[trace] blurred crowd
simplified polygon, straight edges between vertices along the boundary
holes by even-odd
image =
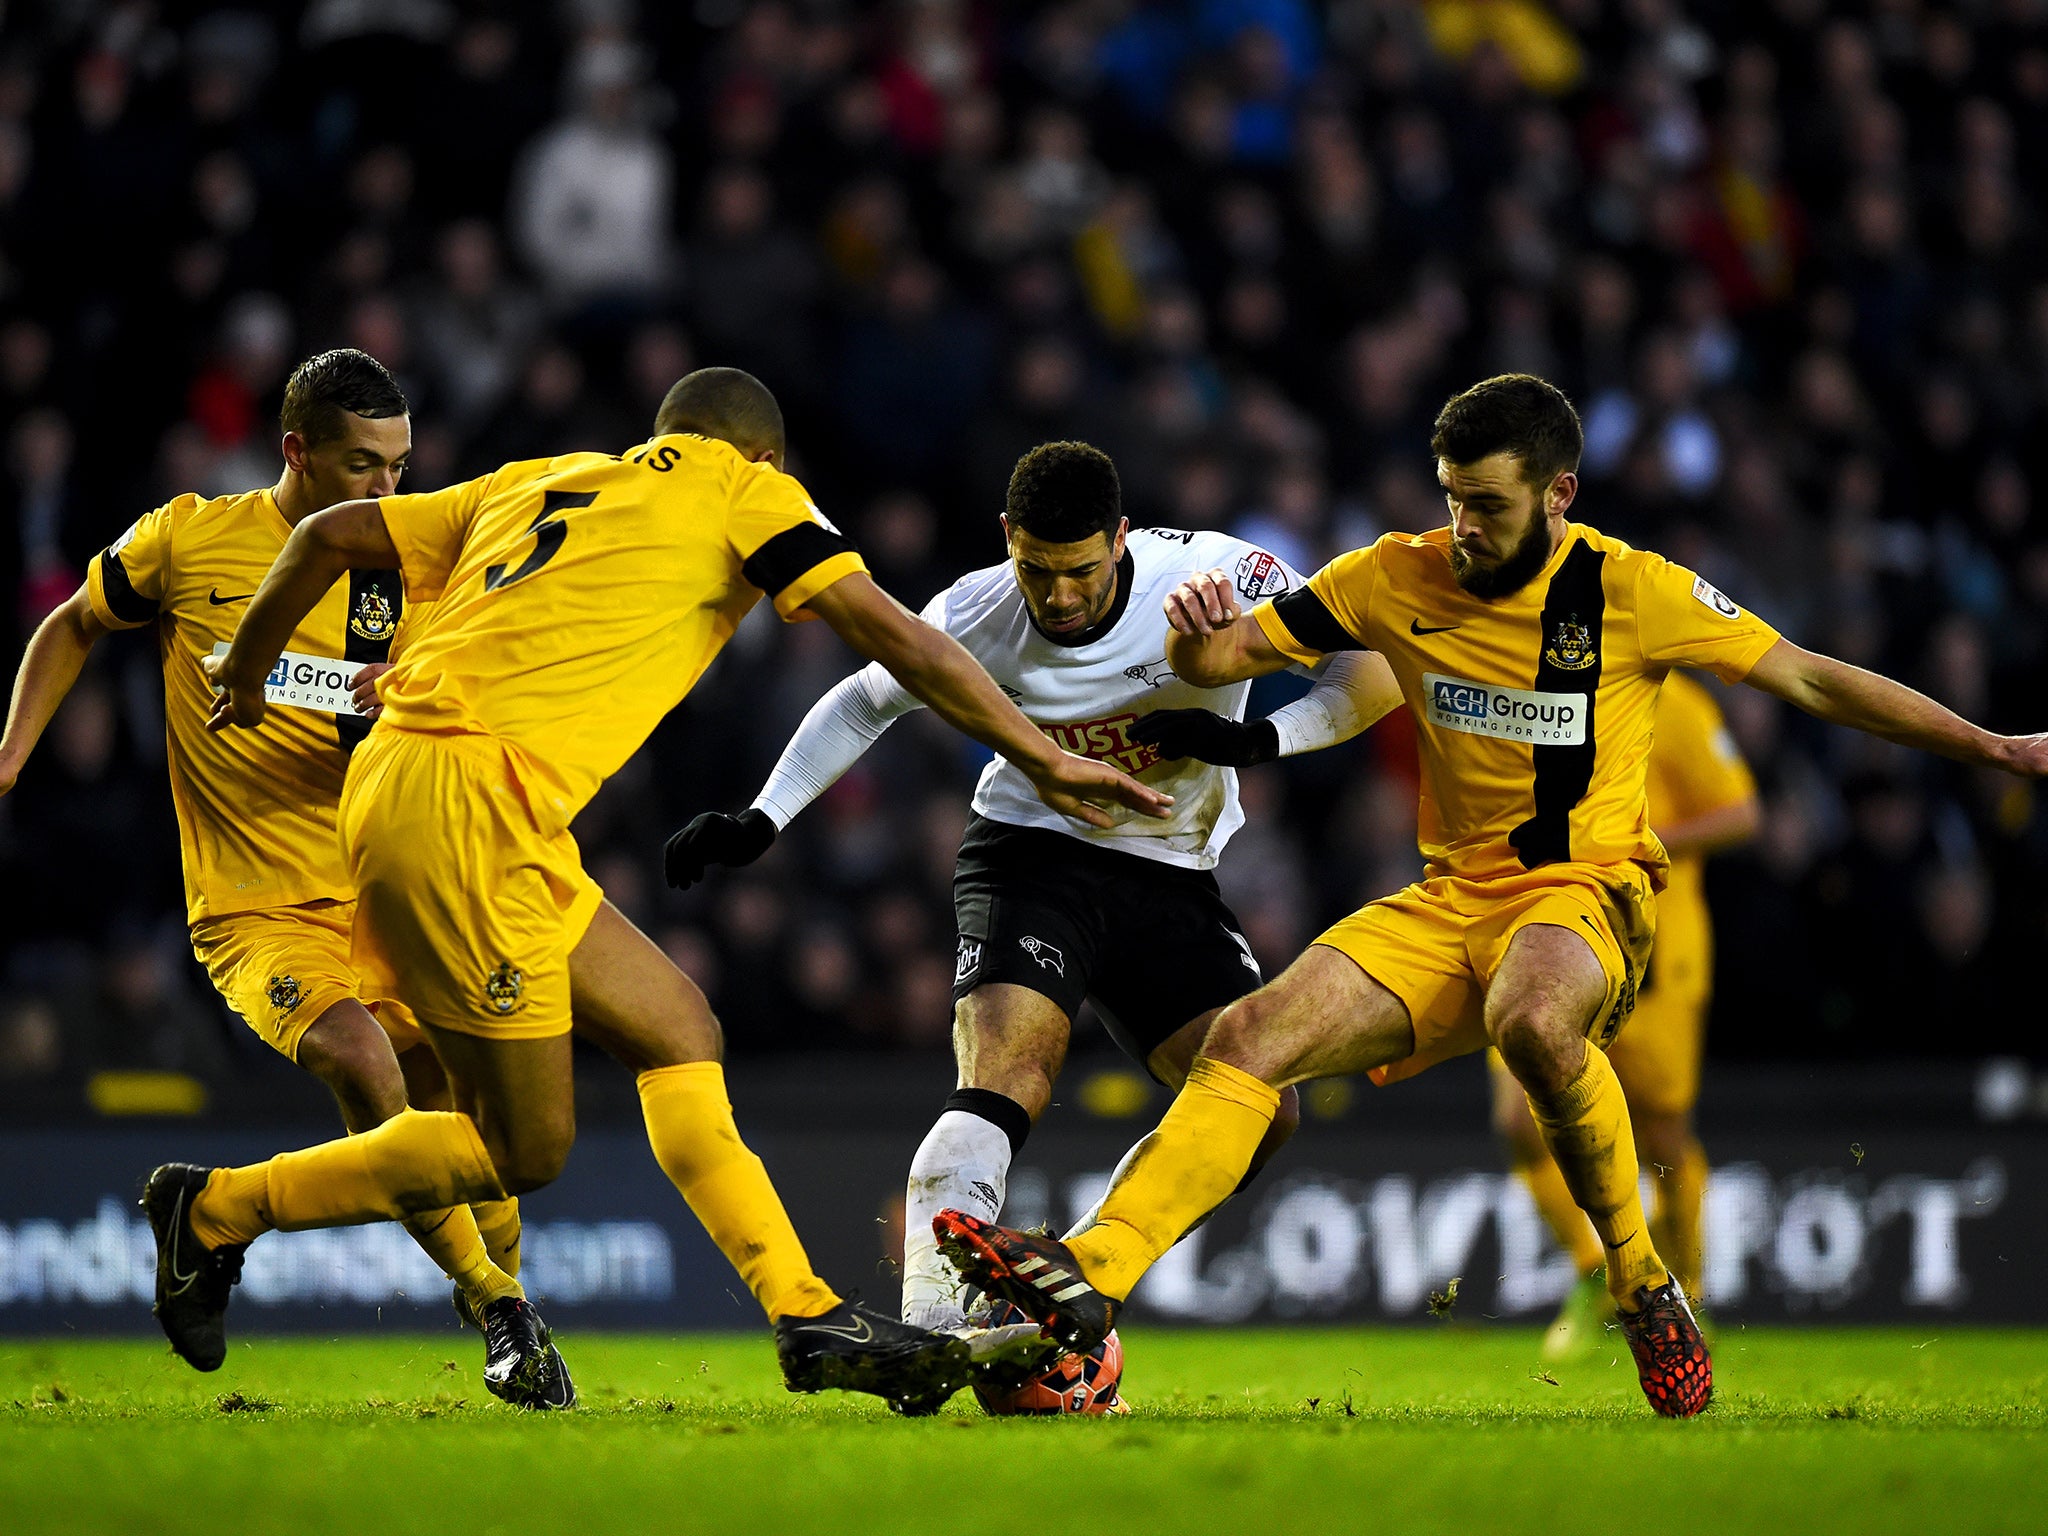
[[[796,472],[908,603],[1002,554],[996,519],[1011,462],[1037,440],[1084,436],[1116,455],[1133,523],[1232,529],[1306,568],[1378,535],[1442,520],[1425,441],[1441,398],[1486,373],[1528,369],[1569,389],[1588,427],[1581,516],[1695,567],[1799,641],[1901,677],[1998,730],[2048,725],[2048,537],[2031,516],[2048,483],[2048,4],[2041,0],[1424,0],[1071,0],[1067,3],[313,0],[301,7],[61,0],[6,10],[0,45],[0,577],[17,645],[133,516],[181,491],[232,492],[275,478],[279,389],[298,357],[344,343],[384,359],[415,403],[411,489],[431,488],[517,458],[639,442],[672,379],[714,361],[756,371],[786,404]],[[578,824],[592,871],[713,995],[737,1055],[814,1046],[935,1047],[949,1035],[950,868],[979,754],[920,715],[902,723],[755,867],[679,897],[660,888],[659,843],[695,811],[744,806],[795,722],[852,661],[830,634],[757,615],[693,697]],[[1832,733],[1740,688],[1725,703],[1765,789],[1764,833],[1713,873],[1721,936],[1715,1050],[1754,1057],[2037,1052],[2025,958],[2047,939],[2041,807],[2029,787]],[[256,1045],[224,1019],[185,950],[152,643],[108,643],[0,816],[0,875],[7,893],[0,1080],[60,1079],[115,1065],[230,1074]],[[1262,958],[1279,966],[1328,919],[1415,874],[1412,740],[1398,719],[1349,747],[1247,775],[1250,818],[1222,872]]]

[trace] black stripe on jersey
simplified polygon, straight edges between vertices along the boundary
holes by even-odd
[[[388,660],[392,636],[389,632],[376,639],[359,632],[356,623],[370,599],[381,599],[389,608],[389,624],[393,632],[403,612],[404,596],[402,577],[398,571],[365,569],[351,571],[348,604],[344,617],[344,659],[354,668]],[[356,715],[335,715],[339,744],[348,753],[365,738],[373,722]]]
[[[746,580],[772,598],[826,561],[855,548],[849,540],[817,523],[807,522],[786,529],[768,540],[743,562],[742,573]]]
[[[1538,692],[1583,693],[1586,699],[1585,739],[1579,746],[1541,745],[1533,746],[1535,814],[1512,832],[1508,840],[1526,868],[1571,859],[1569,816],[1590,787],[1597,747],[1595,703],[1601,674],[1605,597],[1603,581],[1604,553],[1581,541],[1565,558],[1549,584],[1538,632],[1539,660],[1533,687]],[[1593,664],[1569,671],[1549,660],[1554,638],[1566,623],[1587,627]]]
[[[1323,653],[1369,649],[1343,626],[1324,602],[1309,586],[1304,586],[1273,599],[1273,610],[1296,640],[1305,648]]]
[[[118,554],[110,548],[101,555],[102,588],[104,597],[110,611],[125,624],[142,625],[154,620],[159,614],[159,605],[138,593]]]

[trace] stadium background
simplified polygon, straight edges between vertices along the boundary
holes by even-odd
[[[1333,552],[1442,518],[1425,446],[1435,405],[1478,375],[1527,368],[1569,388],[1588,425],[1583,515],[1690,565],[1800,641],[1904,678],[1997,730],[2048,724],[2048,542],[2032,513],[2048,473],[2048,279],[2040,214],[2048,157],[2048,6],[1497,0],[889,5],[353,0],[243,7],[78,1],[8,8],[0,28],[0,580],[18,644],[132,517],[181,491],[230,492],[275,478],[278,393],[299,356],[347,343],[387,361],[415,403],[414,490],[534,455],[639,442],[669,381],[696,363],[757,371],[788,408],[795,471],[906,602],[1002,555],[995,519],[1013,457],[1044,437],[1086,436],[1117,456],[1133,522],[1232,529],[1310,569]],[[2032,965],[2048,935],[2041,800],[2029,787],[1831,732],[1740,688],[1724,704],[1765,791],[1763,835],[1712,869],[1721,953],[1704,1115],[1713,1149],[1769,1186],[1723,1197],[1720,1232],[1747,1231],[1759,1289],[1789,1306],[1966,1306],[2039,1318],[2043,1305],[1994,1270],[2040,1240],[2047,1091]],[[827,1145],[863,1189],[791,1191],[825,1252],[871,1265],[875,1211],[944,1090],[952,936],[946,883],[979,753],[920,715],[902,723],[756,866],[681,896],[660,887],[659,844],[696,810],[743,806],[803,711],[851,662],[828,633],[760,616],[576,828],[592,871],[710,993],[727,1027],[742,1118],[771,1160]],[[108,640],[0,814],[0,1163],[71,1169],[77,1186],[0,1200],[0,1328],[121,1319],[124,1170],[254,1125],[326,1130],[332,1109],[223,1011],[186,948],[153,644]],[[1449,1068],[1386,1096],[1316,1094],[1296,1174],[1213,1246],[1266,1244],[1260,1306],[1405,1315],[1470,1256],[1454,1218],[1516,1197],[1455,1180],[1492,1165],[1476,1076]],[[1269,970],[1329,919],[1414,875],[1412,746],[1394,721],[1349,747],[1246,774],[1248,820],[1220,873]],[[1084,1030],[1062,1105],[1032,1145],[1048,1213],[1161,1104]],[[581,1232],[651,1174],[624,1077],[591,1063],[573,1188],[535,1203]],[[1272,1255],[1276,1205],[1318,1214],[1295,1294]],[[312,1279],[279,1307],[388,1300]],[[1414,1264],[1389,1278],[1400,1200],[1405,1177]],[[363,1270],[368,1250],[330,1249],[322,1275]],[[693,1275],[684,1218],[663,1263]],[[667,1294],[605,1316],[660,1322]],[[630,1232],[589,1264],[638,1264]],[[1349,1239],[1350,1269],[1313,1267]]]

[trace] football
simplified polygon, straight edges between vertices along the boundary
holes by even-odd
[[[1113,1331],[1099,1344],[1086,1353],[1065,1352],[1043,1370],[1013,1387],[978,1384],[974,1390],[984,1409],[991,1415],[1124,1414],[1131,1411],[1119,1393],[1124,1358],[1117,1334]],[[1009,1303],[997,1303],[987,1320],[987,1326],[1004,1326],[1032,1321],[1024,1312]]]

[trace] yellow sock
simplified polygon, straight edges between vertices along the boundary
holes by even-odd
[[[719,1063],[699,1061],[643,1072],[637,1079],[649,1140],[659,1164],[771,1318],[818,1316],[839,1304],[839,1297],[816,1275],[761,1161],[740,1141]]]
[[[1689,1138],[1676,1166],[1666,1169],[1655,1182],[1656,1210],[1651,1225],[1653,1241],[1690,1299],[1698,1300],[1703,1263],[1703,1203],[1710,1166],[1703,1148],[1696,1138]]]
[[[519,1274],[522,1260],[521,1249],[522,1229],[518,1199],[509,1197],[502,1200],[472,1202],[470,1209],[493,1263],[514,1278]]]
[[[401,1220],[420,1212],[479,1199],[501,1199],[505,1194],[474,1124],[462,1113],[407,1110],[367,1132],[275,1157],[267,1163],[240,1169],[218,1169],[189,1209],[195,1234],[209,1246],[246,1242],[272,1228],[288,1230],[361,1224],[378,1219]]]
[[[1632,1310],[1637,1288],[1660,1285],[1670,1278],[1652,1243],[1638,1190],[1639,1170],[1624,1092],[1603,1051],[1588,1046],[1585,1067],[1554,1101],[1546,1103],[1531,1095],[1530,1108],[1567,1186],[1598,1234],[1606,1253],[1609,1291],[1624,1310]]]
[[[1513,1170],[1527,1187],[1539,1212],[1559,1244],[1569,1254],[1579,1275],[1591,1275],[1604,1261],[1601,1240],[1577,1204],[1553,1158],[1539,1152],[1531,1161],[1517,1161]]]
[[[404,1221],[405,1229],[462,1291],[473,1308],[479,1309],[507,1295],[525,1295],[517,1280],[495,1263],[468,1205],[455,1205],[442,1210],[418,1213]]]
[[[1197,1056],[1184,1085],[1158,1127],[1127,1155],[1102,1203],[1093,1226],[1067,1242],[1089,1284],[1111,1297],[1125,1299],[1142,1275],[1196,1223],[1224,1201],[1240,1183],[1280,1104],[1279,1092],[1257,1078],[1220,1061]]]

